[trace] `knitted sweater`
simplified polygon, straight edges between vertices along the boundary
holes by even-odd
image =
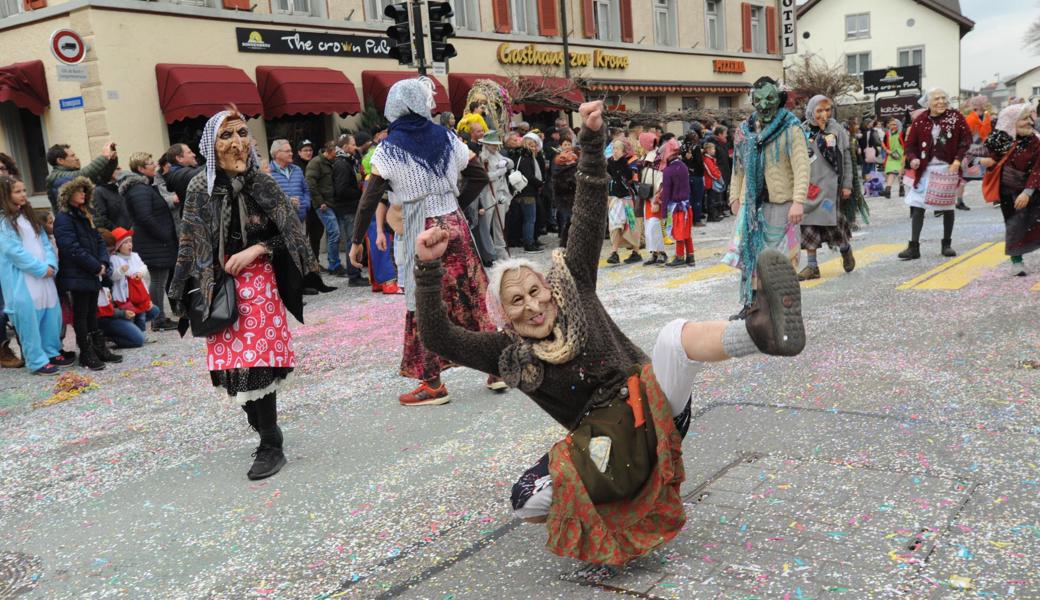
[[[810,170],[808,150],[804,134],[800,126],[792,125],[763,149],[765,160],[764,176],[770,202],[780,204],[793,201],[804,204],[809,184]],[[738,159],[734,170],[731,185],[731,198],[738,198],[741,203],[756,200],[745,198],[745,168]],[[782,151],[788,142],[792,151],[788,152]]]
[[[589,406],[614,398],[625,385],[631,367],[649,362],[648,357],[620,331],[601,303],[596,293],[599,257],[607,224],[607,182],[606,162],[602,151],[605,138],[603,132],[582,128],[579,141],[583,150],[578,166],[577,181],[572,223],[567,246],[565,261],[574,279],[587,321],[587,340],[579,358],[563,364],[545,364],[542,384],[529,396],[563,427],[572,428],[578,424]],[[442,269],[439,261],[416,264],[416,296],[418,327],[424,346],[454,363],[499,376],[499,356],[513,341],[505,332],[472,332],[452,323],[446,313],[441,294]]]

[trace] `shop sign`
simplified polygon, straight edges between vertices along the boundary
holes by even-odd
[[[919,98],[915,95],[879,98],[876,103],[876,113],[879,119],[883,122],[889,118],[894,117],[902,121],[907,115],[920,108],[918,102]]]
[[[392,40],[386,37],[323,33],[319,32],[296,31],[244,28],[236,28],[237,47],[240,52],[283,54],[383,58],[388,58]]]
[[[745,62],[740,60],[733,60],[715,59],[713,62],[713,68],[715,73],[743,74],[746,70]]]
[[[74,65],[56,64],[57,81],[63,81],[86,82],[89,80],[88,71],[86,67],[82,65]]]
[[[510,48],[509,43],[503,43],[498,46],[497,56],[499,63],[504,65],[563,66],[564,56],[562,50],[542,50],[532,43],[521,48]],[[589,67],[603,69],[626,69],[629,65],[629,56],[609,54],[599,49],[595,49],[592,53],[570,52],[570,67]]]
[[[863,71],[864,93],[877,93],[891,91],[921,90],[921,65]]]
[[[86,50],[86,45],[82,37],[75,31],[68,29],[58,29],[52,33],[49,42],[49,46],[54,56],[62,63],[70,65],[80,63],[85,58]]]
[[[781,50],[783,55],[797,54],[796,0],[780,0],[780,22]]]
[[[70,110],[84,107],[84,98],[81,96],[72,97],[59,99],[59,104],[60,110]]]

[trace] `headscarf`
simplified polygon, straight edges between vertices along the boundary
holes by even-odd
[[[393,85],[388,93],[384,110],[384,115],[387,120],[392,122],[405,115],[413,113],[432,121],[431,111],[435,107],[434,92],[435,88],[432,80],[426,77],[418,77],[398,81]]]
[[[650,152],[654,147],[658,139],[656,133],[650,132],[644,132],[639,135],[638,142],[641,148],[646,152]]]
[[[200,143],[200,151],[205,158],[207,193],[212,194],[218,166],[215,144],[219,128],[229,116],[236,115],[231,111],[226,110],[218,113],[209,119],[204,127]],[[251,145],[249,151],[247,159],[247,171],[259,168],[260,162],[255,146]],[[245,122],[245,116],[241,117]]]
[[[1006,133],[1013,139],[1017,137],[1016,124],[1025,114],[1034,112],[1033,107],[1029,104],[1024,103],[1022,104],[1016,104],[1007,106],[999,113],[995,129]]]
[[[543,147],[543,142],[539,135],[533,132],[529,132],[522,137],[526,140],[529,139],[533,140],[536,144],[539,152]]]
[[[925,109],[929,109],[930,99],[932,95],[938,92],[941,92],[949,96],[947,92],[943,89],[938,87],[933,87],[928,90],[924,95],[920,97],[918,101],[918,105]]]
[[[981,95],[976,95],[967,101],[968,106],[980,112],[984,110],[989,102],[988,97]]]
[[[433,81],[425,77],[400,80],[393,85],[388,94],[384,115],[390,122],[387,138],[380,144],[381,150],[389,159],[404,162],[413,161],[433,177],[445,177],[451,160],[454,135],[450,130],[432,122],[431,110],[435,106]]]
[[[812,97],[808,102],[806,106],[804,120],[812,125],[816,125],[815,111],[819,104],[825,101],[829,103],[833,106],[833,102],[829,97],[819,94]]]
[[[660,153],[662,160],[662,165],[667,165],[672,158],[678,156],[680,149],[679,141],[675,138],[670,138],[661,148]]]

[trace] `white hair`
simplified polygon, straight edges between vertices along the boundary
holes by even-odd
[[[501,299],[501,292],[502,280],[505,274],[513,271],[517,271],[523,268],[528,268],[544,281],[545,275],[537,264],[528,259],[517,257],[496,261],[488,271],[488,284],[486,296],[486,306],[491,317],[498,327],[504,327],[507,323]]]
[[[942,88],[937,87],[933,87],[926,91],[926,92],[919,100],[918,104],[924,108],[929,108],[929,106],[933,96],[938,93],[942,93],[944,95],[949,99],[949,93]]]
[[[271,143],[269,155],[272,161],[274,158],[274,154],[284,145],[288,145],[289,143],[287,139],[276,139]]]

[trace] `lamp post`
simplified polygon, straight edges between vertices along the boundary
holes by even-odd
[[[571,80],[570,73],[569,36],[567,14],[567,0],[559,0],[561,23],[561,34],[563,50],[563,65],[564,77],[569,81]],[[567,117],[568,127],[573,128],[573,113],[568,110]]]

